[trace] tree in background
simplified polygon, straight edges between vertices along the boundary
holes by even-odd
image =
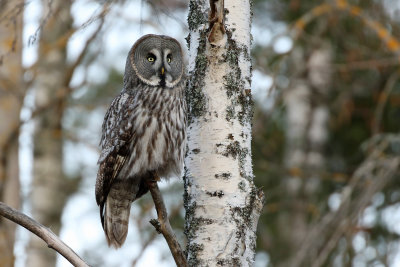
[[[289,29],[287,33],[293,41],[293,49],[283,54],[276,53],[271,47],[255,47],[254,52],[258,68],[269,69],[274,79],[275,91],[278,95],[274,109],[265,114],[261,110],[256,112],[254,144],[256,184],[265,186],[268,202],[259,226],[260,236],[259,249],[269,252],[270,266],[344,266],[357,263],[388,265],[393,254],[389,248],[395,244],[392,240],[398,234],[384,215],[389,210],[393,208],[398,190],[399,167],[398,138],[400,111],[398,102],[400,85],[398,77],[400,42],[394,37],[399,36],[398,20],[390,17],[382,4],[374,1],[285,1],[270,3],[258,1],[258,10],[268,11],[276,21],[287,23]]]
[[[61,217],[66,203],[71,195],[77,191],[80,180],[80,174],[76,177],[69,177],[63,169],[64,157],[65,133],[63,122],[65,111],[68,105],[68,100],[72,92],[80,87],[73,88],[70,83],[76,69],[81,65],[90,44],[97,36],[102,26],[104,13],[100,13],[99,19],[100,23],[98,27],[86,42],[77,58],[70,63],[67,59],[67,45],[73,35],[78,29],[73,26],[73,18],[71,12],[72,1],[42,1],[42,18],[40,28],[38,59],[32,68],[34,75],[32,87],[35,93],[35,127],[33,152],[34,156],[32,189],[30,198],[33,216],[38,222],[50,227],[55,234],[59,234],[61,229]],[[56,253],[48,248],[39,238],[33,236],[29,244],[27,262],[28,266],[56,266]],[[104,5],[103,12],[107,9],[108,5]]]
[[[69,86],[68,67],[66,53],[67,42],[72,31],[71,1],[42,1],[42,16],[43,26],[40,32],[38,59],[35,65],[35,76],[33,85],[35,92],[35,103],[36,109],[42,109],[40,115],[35,118],[33,177],[31,195],[32,215],[39,222],[50,227],[55,234],[59,234],[61,227],[61,217],[65,203],[72,192],[69,180],[64,174],[63,167],[63,133],[62,120],[66,103],[66,99]],[[32,266],[56,266],[56,253],[48,248],[39,238],[33,235],[28,248],[27,265]]]
[[[22,40],[24,0],[16,1],[3,1],[0,5],[0,200],[15,208],[20,208],[19,164],[18,151],[19,120],[20,110],[22,106],[25,93],[25,87],[22,78],[23,71],[22,64]],[[0,217],[0,267],[6,267],[13,266],[14,262],[14,256],[13,249],[15,238],[16,225]]]

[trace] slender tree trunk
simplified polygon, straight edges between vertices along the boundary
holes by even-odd
[[[0,200],[17,209],[20,207],[20,195],[18,149],[18,126],[20,122],[19,117],[25,91],[22,79],[22,46],[23,10],[24,0],[18,0],[16,1],[2,1],[0,4],[0,107]],[[0,218],[0,267],[8,267],[14,265],[14,257],[13,250],[14,246],[16,225],[3,218]]]
[[[256,231],[258,220],[263,204],[263,193],[254,187],[250,146],[251,138],[252,103],[250,90],[251,74],[250,49],[250,31],[251,21],[250,2],[241,0],[229,1],[210,1],[197,1],[191,0],[188,20],[190,32],[188,38],[189,50],[189,72],[190,76],[187,94],[187,100],[189,108],[188,151],[185,161],[185,200],[186,218],[185,232],[188,239],[187,249],[189,266],[252,266],[254,262],[256,239]]]
[[[34,145],[34,167],[31,200],[33,217],[42,224],[50,228],[55,234],[59,235],[61,224],[61,217],[64,206],[71,192],[69,179],[64,176],[62,165],[63,154],[62,119],[65,107],[67,91],[69,80],[65,77],[67,72],[66,47],[72,28],[72,18],[70,12],[72,1],[56,0],[50,2],[42,0],[44,24],[40,34],[38,59],[36,69],[36,78],[34,83],[36,108],[44,110],[37,117],[35,122]],[[33,235],[28,248],[27,265],[34,267],[56,266],[56,253],[48,248],[44,242]]]
[[[279,235],[280,240],[284,245],[286,249],[283,253],[281,258],[287,258],[278,266],[298,266],[298,262],[291,261],[302,245],[310,230],[311,221],[316,219],[316,211],[318,204],[318,193],[321,189],[320,175],[325,166],[324,148],[328,137],[328,124],[329,114],[328,101],[331,79],[331,54],[330,46],[312,50],[308,59],[305,55],[303,48],[298,48],[294,53],[292,66],[296,69],[292,73],[297,73],[298,77],[294,79],[292,88],[284,95],[287,111],[287,127],[285,164],[290,174],[283,181],[285,192],[284,211],[280,212],[278,219],[281,236]]]

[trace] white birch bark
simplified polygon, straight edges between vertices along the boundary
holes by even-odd
[[[185,162],[185,199],[186,219],[185,232],[188,239],[187,249],[189,266],[252,266],[254,262],[257,223],[263,204],[263,193],[254,187],[251,157],[251,115],[252,117],[250,88],[251,76],[250,43],[251,12],[249,2],[241,0],[225,1],[225,7],[223,1],[192,1],[190,3],[190,11],[188,19],[190,33],[188,38],[189,48],[189,82],[187,96],[189,109],[188,150]]]

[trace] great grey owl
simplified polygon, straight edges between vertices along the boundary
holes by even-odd
[[[102,127],[101,154],[98,161],[99,167],[95,187],[96,201],[100,208],[100,215],[102,224],[109,246],[121,247],[127,237],[130,209],[131,203],[140,197],[148,191],[146,180],[153,179],[154,175],[166,178],[180,175],[183,162],[186,134],[186,104],[184,96],[185,78],[182,51],[180,44],[173,38],[160,35],[145,35],[132,46],[127,58],[123,83],[123,90],[112,102],[105,116]]]

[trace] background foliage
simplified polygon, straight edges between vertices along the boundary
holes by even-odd
[[[400,262],[399,229],[400,213],[400,128],[400,6],[397,0],[301,0],[253,0],[253,94],[255,103],[253,125],[253,155],[255,183],[265,191],[267,202],[259,222],[256,266],[398,266]],[[38,187],[33,186],[32,163],[39,156],[33,153],[34,122],[45,118],[54,119],[52,108],[62,109],[57,140],[62,148],[62,157],[48,156],[60,162],[65,187],[49,189],[69,191],[67,202],[53,208],[64,213],[58,216],[61,237],[93,266],[174,266],[163,238],[158,237],[148,222],[155,214],[150,197],[146,196],[134,205],[129,236],[125,247],[117,252],[106,247],[94,198],[94,183],[97,170],[98,144],[103,116],[113,97],[120,92],[126,55],[133,42],[145,33],[167,34],[179,39],[184,46],[188,31],[186,23],[188,4],[181,0],[131,1],[113,1],[77,0],[67,7],[72,20],[67,29],[45,27],[59,21],[57,0],[48,1],[42,0],[16,5],[13,12],[1,11],[0,24],[8,27],[10,39],[0,51],[1,57],[0,68],[8,69],[9,54],[19,52],[12,48],[13,40],[22,45],[19,75],[22,81],[17,91],[5,83],[4,72],[0,76],[0,97],[12,95],[22,104],[20,120],[16,125],[0,124],[0,141],[19,131],[21,187],[13,188],[15,196],[21,195],[23,202],[19,208],[30,215],[36,208],[32,196]],[[63,103],[40,106],[33,100],[38,97],[37,82],[46,69],[39,69],[50,48],[64,53],[66,70],[59,73],[63,88],[50,86],[49,103]],[[175,180],[162,184],[174,228],[180,240],[184,242],[183,228],[182,183]],[[15,250],[16,266],[34,266],[26,263],[26,252],[31,250],[28,234],[18,229]],[[20,12],[24,12],[24,40],[20,28],[12,26]],[[0,171],[0,199],[4,201],[4,181],[18,178],[2,176]],[[0,151],[3,160],[8,153],[3,147]],[[63,260],[57,259],[59,266],[68,266]],[[50,40],[43,38],[43,32],[50,36]]]

